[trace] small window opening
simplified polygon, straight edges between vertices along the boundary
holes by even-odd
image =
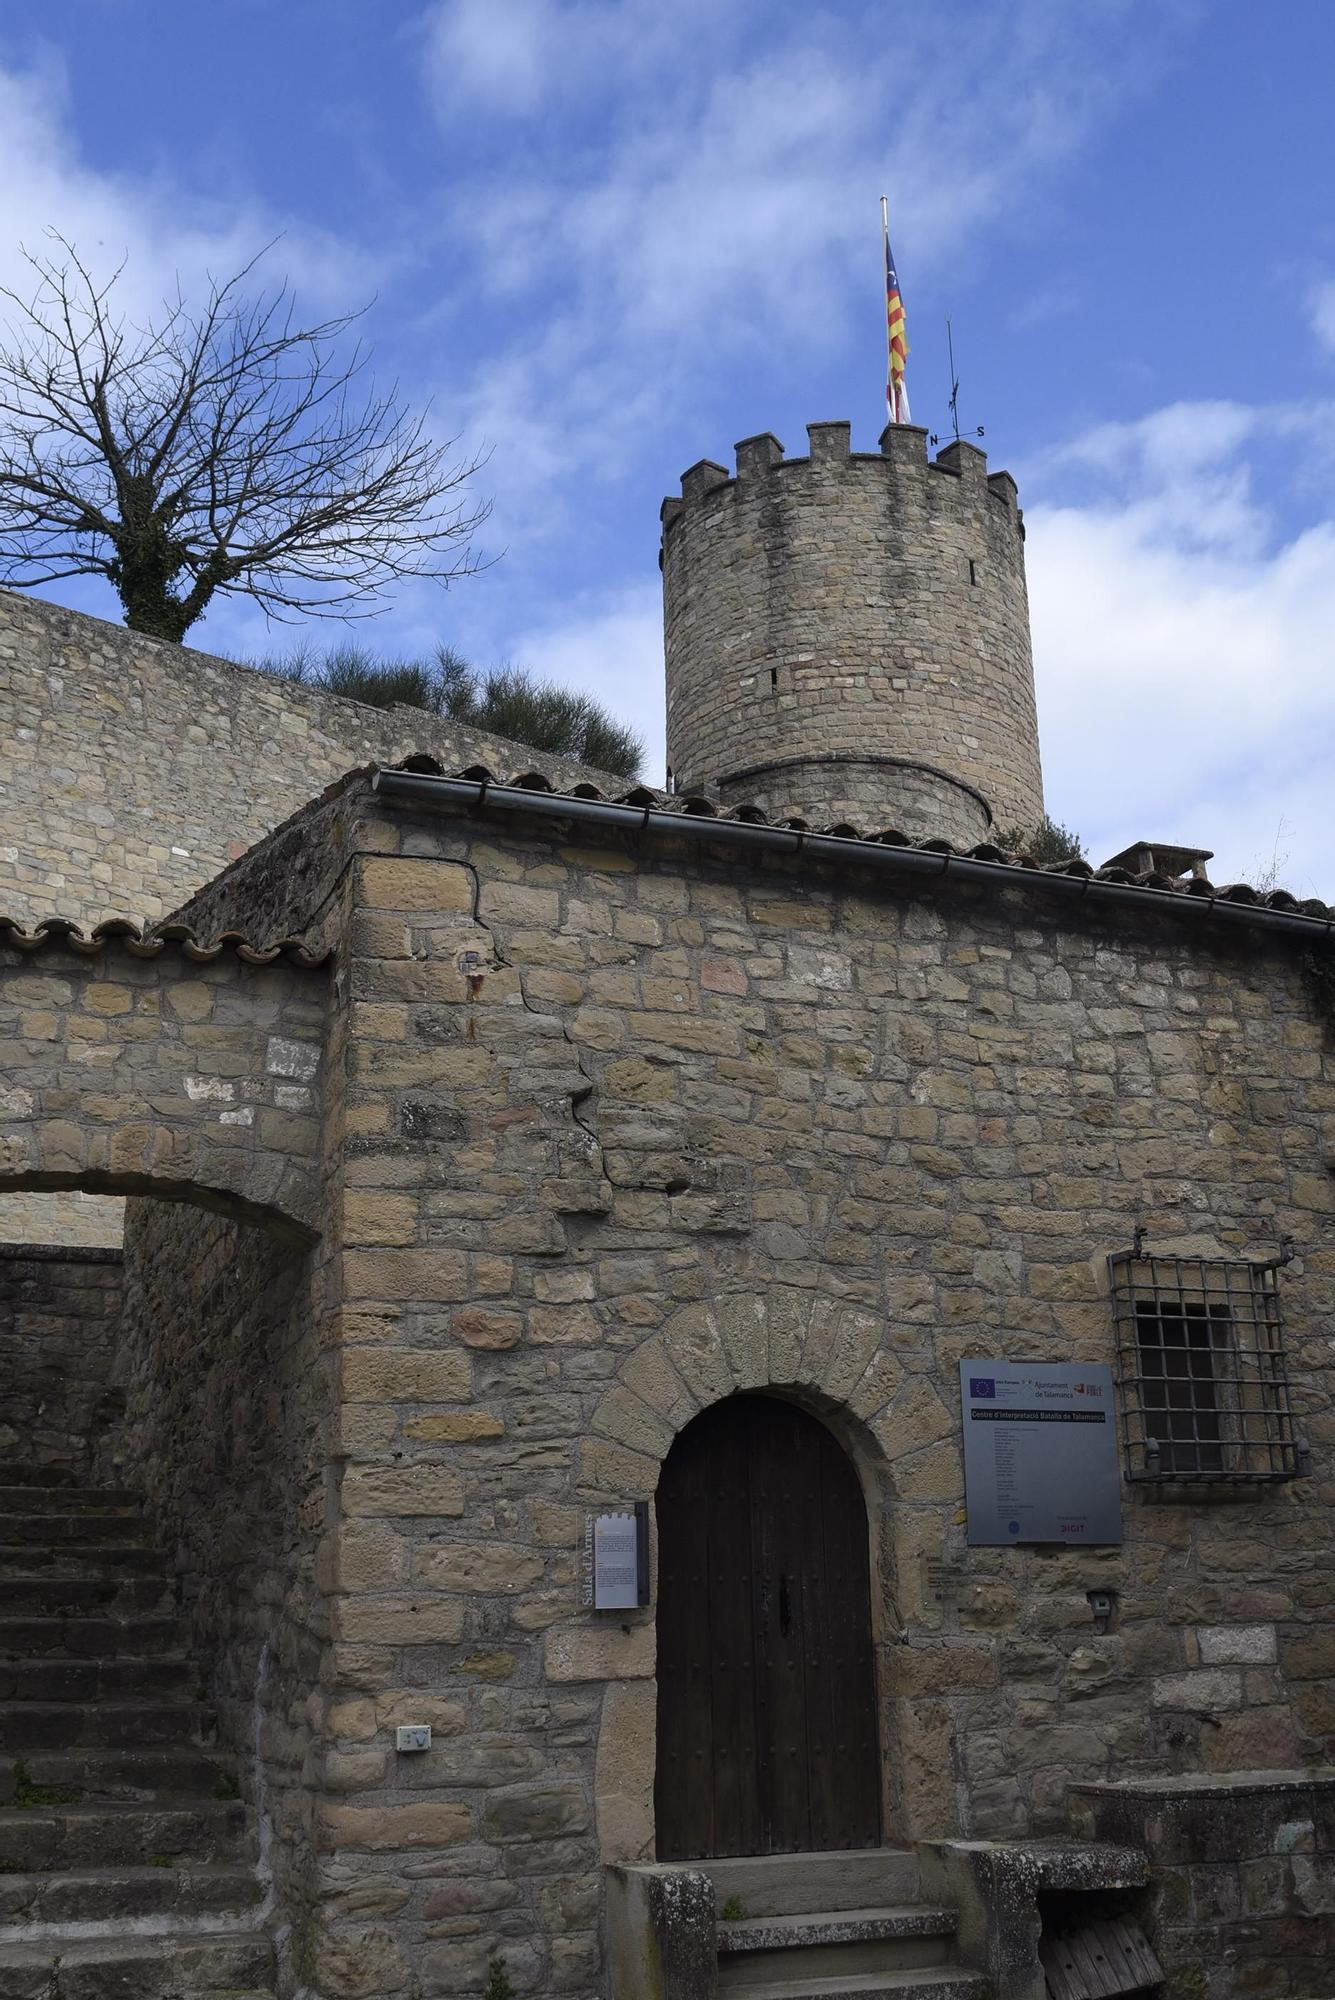
[[[776,666],[772,666],[770,670],[770,684],[772,690],[777,690],[778,684],[778,670]]]
[[[1121,1412],[1127,1477],[1134,1481],[1250,1481],[1291,1479],[1309,1471],[1307,1449],[1294,1427],[1285,1358],[1278,1276],[1292,1251],[1266,1263],[1145,1255],[1138,1233],[1134,1250],[1109,1258],[1117,1323]]]
[[[975,559],[969,559],[969,579],[971,586],[977,586],[978,581],[977,565]]]

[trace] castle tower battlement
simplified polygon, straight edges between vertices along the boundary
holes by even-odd
[[[736,446],[736,475],[708,459],[692,466],[662,510],[668,757],[679,788],[712,793],[728,805],[754,800],[772,817],[798,815],[820,825],[844,820],[972,846],[1001,826],[1032,827],[1043,809],[1021,519],[1015,482],[1005,471],[988,475],[984,453],[959,440],[928,459],[923,429],[887,426],[878,453],[851,453],[848,422],[809,425],[810,456],[790,460],[770,433]]]

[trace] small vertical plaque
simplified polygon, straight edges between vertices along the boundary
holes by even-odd
[[[648,1502],[638,1502],[627,1511],[586,1514],[583,1524],[581,1602],[585,1609],[614,1611],[636,1608],[648,1604]]]

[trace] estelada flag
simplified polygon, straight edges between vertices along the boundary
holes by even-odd
[[[888,356],[887,404],[890,421],[905,423],[911,421],[905,376],[909,349],[904,308],[887,230],[885,234],[886,294]]]

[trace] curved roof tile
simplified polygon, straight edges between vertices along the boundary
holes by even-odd
[[[1026,854],[1014,854],[986,841],[964,850],[941,838],[915,840],[897,827],[865,831],[845,822],[818,828],[799,815],[772,820],[752,801],[725,808],[702,794],[664,793],[638,783],[623,793],[610,794],[587,780],[563,790],[531,770],[503,778],[482,765],[447,774],[428,757],[411,757],[392,768],[421,772],[434,765],[432,774],[503,787],[547,791],[554,796],[614,804],[627,804],[653,811],[781,828],[794,833],[917,849],[930,854],[954,855],[1052,874],[1064,874],[1088,881],[1138,887],[1152,893],[1226,901],[1306,915],[1328,923],[1335,922],[1335,908],[1316,898],[1298,899],[1283,889],[1264,892],[1242,883],[1217,887],[1204,877],[1173,878],[1160,873],[1136,873],[1122,865],[1096,868],[1083,859],[1045,864]]]
[[[257,947],[238,931],[225,931],[211,941],[202,940],[190,926],[178,923],[165,923],[143,929],[126,919],[110,918],[86,933],[76,922],[56,917],[42,919],[29,931],[14,919],[0,915],[0,942],[30,954],[47,947],[61,947],[92,958],[114,944],[139,958],[156,958],[170,947],[179,947],[183,955],[194,963],[212,963],[229,952],[246,964],[269,965],[281,958],[302,970],[313,969],[326,962],[331,953],[311,953],[298,939],[284,938],[267,947]]]

